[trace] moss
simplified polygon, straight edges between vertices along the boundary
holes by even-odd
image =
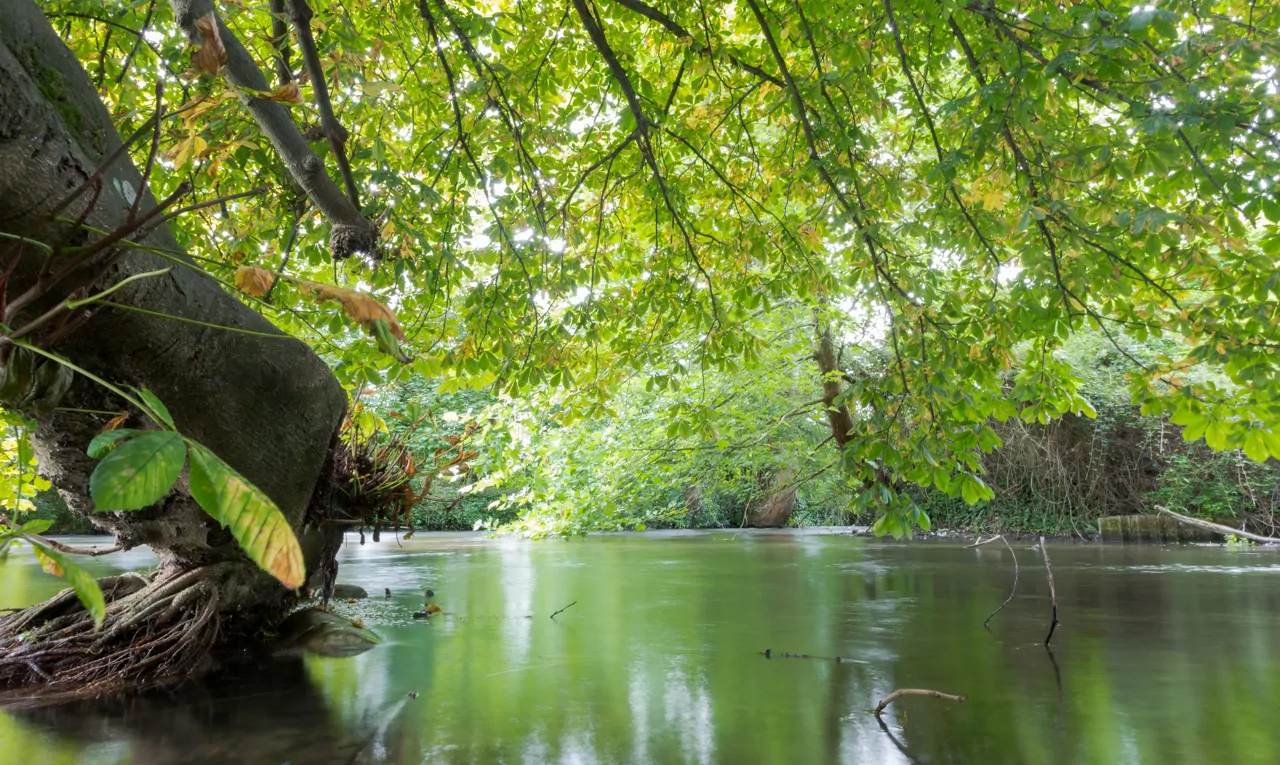
[[[101,152],[103,147],[103,136],[101,130],[88,131],[86,127],[83,111],[70,97],[65,77],[57,70],[41,63],[39,50],[34,46],[28,46],[19,51],[18,57],[21,64],[34,81],[40,93],[55,111],[70,134],[77,137],[90,139],[94,151]]]

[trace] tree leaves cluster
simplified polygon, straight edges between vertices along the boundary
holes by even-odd
[[[331,229],[342,228],[250,116],[255,98],[218,77],[222,38],[206,33],[192,55],[167,3],[61,0],[47,6],[127,130],[150,114],[156,78],[181,83],[188,99],[164,125],[166,140],[187,149],[156,171],[160,185],[189,180],[207,198],[265,185],[269,194],[212,207],[177,224],[203,266],[228,279],[245,266],[375,295],[402,329],[363,343],[341,316],[279,291],[257,305],[289,332],[314,344],[350,385],[381,384],[413,372],[439,381],[444,391],[471,386],[556,403],[544,413],[559,422],[609,413],[614,393],[635,379],[654,386],[702,386],[707,376],[753,365],[778,342],[753,321],[785,304],[812,318],[810,338],[830,327],[865,346],[867,363],[830,371],[855,425],[839,437],[839,465],[890,532],[921,522],[903,493],[907,484],[932,487],[972,502],[989,497],[981,455],[1000,446],[989,419],[1039,421],[1091,410],[1060,350],[1066,338],[1089,327],[1123,350],[1127,339],[1172,338],[1174,350],[1153,360],[1126,359],[1131,398],[1148,414],[1168,416],[1216,449],[1243,448],[1255,460],[1280,456],[1279,300],[1280,140],[1275,129],[1278,8],[1237,0],[1173,0],[1139,8],[1113,3],[869,0],[836,6],[811,0],[498,2],[351,2],[305,14],[305,31],[285,6],[219,2],[213,12],[281,88],[303,83],[290,114],[327,170],[352,177],[361,214],[378,229],[378,246],[364,257],[333,261]],[[291,62],[308,56],[315,49],[307,83]]]

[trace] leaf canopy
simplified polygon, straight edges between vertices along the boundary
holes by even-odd
[[[277,48],[266,4],[218,3],[195,35],[183,35],[167,3],[55,1],[44,5],[102,90],[126,135],[154,112],[157,79],[169,98],[155,189],[192,180],[197,201],[267,188],[174,221],[201,266],[252,295],[267,295],[266,271],[286,273],[298,286],[252,304],[326,356],[348,385],[378,385],[417,373],[450,389],[488,386],[508,396],[542,396],[562,421],[608,413],[612,395],[633,378],[693,387],[709,373],[753,365],[779,337],[759,316],[785,314],[835,331],[847,346],[885,354],[875,372],[846,380],[839,402],[857,415],[840,458],[849,476],[881,486],[868,501],[895,501],[894,484],[909,480],[977,501],[989,494],[977,458],[992,447],[988,418],[1041,422],[1092,409],[1058,350],[1074,332],[1099,331],[1123,354],[1132,400],[1146,413],[1169,415],[1215,449],[1243,448],[1253,458],[1280,457],[1280,230],[1280,141],[1276,129],[1279,6],[1234,0],[1172,0],[1138,8],[1120,3],[755,0],[633,0],[352,2],[321,8]],[[333,206],[306,192],[244,103],[256,98],[284,111],[379,235],[375,250],[335,262]],[[275,81],[256,96],[235,85],[229,33]],[[335,299],[377,342],[362,338],[337,311],[310,303],[306,292]],[[1171,341],[1152,362],[1124,352],[1130,341]]]

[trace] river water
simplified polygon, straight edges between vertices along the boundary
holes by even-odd
[[[353,534],[342,552],[339,581],[365,586],[372,598],[338,608],[377,632],[385,642],[358,657],[276,659],[185,687],[50,708],[0,710],[0,763],[291,763],[1010,763],[1276,764],[1280,754],[1280,550],[1050,543],[1061,621],[1048,652],[1042,645],[1051,614],[1042,556],[1025,541],[1014,545],[1021,568],[1016,598],[984,630],[982,620],[1009,595],[1015,564],[1002,543],[970,549],[949,541],[900,543],[804,532],[650,532],[561,541],[496,540],[469,534],[423,534],[411,541],[359,544]],[[0,567],[0,608],[36,603],[61,587],[24,554]],[[968,695],[965,704],[915,696],[894,702],[880,725],[870,711],[880,697],[901,686]],[[149,553],[138,551],[89,561],[98,574],[148,566]],[[445,613],[416,621],[427,587]]]

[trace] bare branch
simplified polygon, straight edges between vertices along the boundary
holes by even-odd
[[[967,696],[949,694],[934,690],[924,689],[903,688],[894,691],[882,699],[873,711],[876,716],[880,717],[886,707],[895,700],[903,696],[926,696],[959,703],[966,701]]]

